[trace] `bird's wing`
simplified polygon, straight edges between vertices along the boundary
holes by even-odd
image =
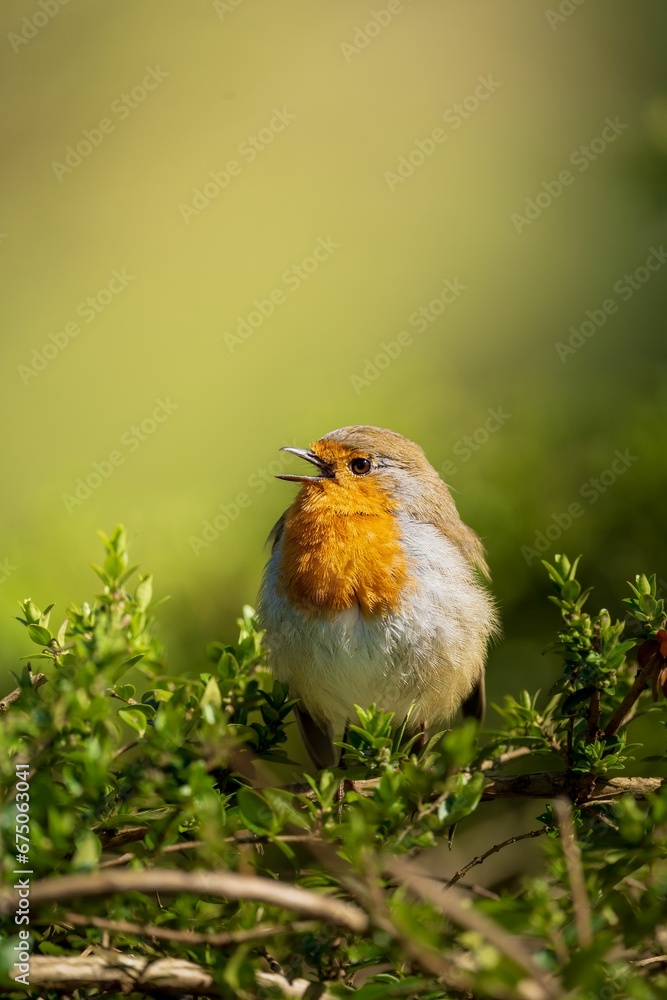
[[[317,769],[330,768],[337,766],[339,753],[333,742],[333,730],[328,724],[325,729],[318,723],[313,718],[304,708],[297,704],[294,710],[299,730],[306,748]]]
[[[270,532],[266,542],[267,546],[270,542],[273,551],[283,532],[287,512],[285,512],[279,519],[273,527]]]
[[[462,703],[462,712],[464,717],[474,717],[481,723],[484,718],[486,707],[485,678],[483,672],[471,693]]]

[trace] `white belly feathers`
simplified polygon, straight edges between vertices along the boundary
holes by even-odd
[[[260,622],[270,636],[270,665],[275,676],[289,684],[291,696],[300,698],[304,707],[316,720],[329,721],[339,733],[348,720],[356,720],[355,703],[367,708],[373,703],[396,714],[397,721],[405,717],[412,702],[417,702],[410,721],[413,728],[425,722],[448,722],[482,673],[489,634],[493,631],[495,617],[490,598],[476,580],[462,552],[432,525],[411,521],[409,539],[401,532],[412,581],[396,611],[364,618],[357,605],[336,613],[295,609],[277,587],[282,548],[278,539],[268,565],[259,605]],[[487,622],[486,628],[471,628],[471,622]]]

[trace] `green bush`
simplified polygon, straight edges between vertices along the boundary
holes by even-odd
[[[361,708],[343,746],[343,768],[311,775],[287,756],[285,746],[292,702],[285,685],[272,681],[250,607],[244,609],[236,645],[209,644],[210,670],[195,677],[169,673],[154,634],[151,578],[143,575],[132,591],[124,530],[118,527],[105,544],[101,594],[70,612],[56,633],[50,631],[51,607],[43,612],[27,599],[20,616],[44,673],[23,666],[16,689],[0,702],[0,772],[3,887],[0,891],[0,985],[6,998],[127,996],[280,997],[439,998],[664,997],[667,986],[665,931],[667,790],[661,778],[638,775],[642,744],[627,742],[629,720],[649,713],[665,726],[667,637],[664,602],[656,593],[655,578],[638,577],[630,591],[627,622],[614,622],[606,610],[588,615],[574,565],[562,555],[547,567],[563,622],[555,644],[565,667],[546,704],[526,693],[499,706],[502,728],[482,735],[473,722],[421,741],[391,727],[391,717],[370,707]],[[488,829],[489,850],[444,878],[432,864],[431,849],[452,837],[456,824],[474,814],[482,800],[534,798],[538,826],[499,844]],[[484,893],[462,881],[470,868],[521,838],[541,838],[545,861],[540,875]],[[664,773],[665,753],[650,758],[655,774]]]

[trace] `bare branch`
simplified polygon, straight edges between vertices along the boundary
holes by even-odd
[[[656,665],[657,657],[652,655],[638,673],[632,686],[621,703],[615,711],[604,730],[604,738],[606,739],[616,734],[625,723],[628,716],[642,692],[648,685]]]
[[[270,844],[275,842],[292,843],[302,843],[306,844],[318,839],[310,834],[282,834],[269,837],[250,833],[246,834],[237,834],[224,838],[223,842],[241,845],[255,844],[260,845]],[[165,854],[191,850],[197,850],[208,845],[205,841],[195,840],[187,840],[168,845],[157,850],[156,854]],[[100,869],[115,867],[126,864],[135,859],[135,854],[128,852],[103,862],[99,865]],[[104,850],[110,850],[107,845]]]
[[[493,854],[508,846],[521,841],[538,837],[547,833],[553,827],[544,826],[520,835],[513,836],[500,843],[494,845],[481,855],[475,858],[455,873],[445,885],[445,889],[448,889],[466,875],[469,870],[482,863]]]
[[[600,777],[595,779],[591,786],[591,775],[569,775],[565,772],[535,772],[530,774],[507,777],[498,777],[490,780],[483,793],[482,799],[511,798],[523,797],[547,799],[567,794],[572,800],[584,805],[629,795],[639,799],[645,798],[647,794],[658,791],[667,780],[663,778],[643,777],[630,778],[618,777],[608,778]]]
[[[209,871],[185,871],[178,869],[163,868],[138,871],[124,871],[109,870],[90,874],[65,876],[39,880],[31,886],[30,900],[32,906],[77,898],[104,896],[119,892],[161,893],[194,893],[201,896],[259,901],[304,914],[314,919],[328,920],[355,933],[362,933],[367,930],[369,922],[367,915],[360,909],[339,899],[276,880],[233,872]],[[0,890],[0,913],[12,913],[18,904],[18,895],[13,890]]]
[[[10,704],[17,702],[20,698],[21,694],[24,689],[22,687],[18,687],[11,692],[0,701],[0,713],[8,710]],[[28,664],[28,671],[33,689],[37,689],[49,681],[47,677],[44,673],[33,674]]]
[[[549,799],[566,794],[574,800],[581,794],[583,798],[582,804],[605,801],[625,795],[631,795],[638,799],[645,798],[647,794],[658,791],[667,780],[663,778],[644,777],[628,778],[596,778],[591,789],[590,775],[573,775],[563,771],[548,771],[509,776],[488,777],[486,786],[482,795],[482,800],[492,800],[500,798],[528,798]],[[355,780],[355,790],[359,793],[368,796],[372,795],[379,779]]]
[[[563,771],[549,771],[510,776],[489,777],[482,796],[483,801],[501,798],[528,798],[549,799],[559,796],[566,795],[582,806],[610,801],[625,795],[630,795],[637,799],[643,799],[650,793],[658,792],[667,779],[648,777],[620,778],[596,778],[591,788],[591,776],[585,775],[574,777]],[[105,851],[117,849],[129,843],[141,841],[149,829],[147,825],[133,825],[114,831],[96,831]],[[371,797],[380,779],[374,779],[354,781],[355,792]],[[162,852],[194,849],[195,841],[186,841],[163,848]],[[313,793],[307,785],[288,786],[288,790],[312,797]],[[112,859],[103,863],[103,867],[112,867],[125,863],[131,859],[127,854],[120,859]]]
[[[662,955],[654,956],[635,961],[633,964],[637,967],[645,967],[654,964],[660,964],[664,963],[667,964],[667,954]]]
[[[570,804],[565,799],[556,799],[553,805],[559,829],[564,857],[566,864],[571,891],[578,940],[580,948],[588,948],[592,942],[591,914],[581,859],[580,849],[576,839]]]
[[[512,961],[526,972],[531,981],[532,993],[536,1000],[557,1000],[563,995],[557,983],[543,972],[519,938],[511,934],[500,925],[475,908],[465,905],[465,894],[454,887],[445,893],[442,885],[415,865],[393,859],[385,863],[385,870],[400,881],[415,895],[430,902],[445,916],[459,926],[478,932]]]
[[[283,925],[259,926],[250,929],[210,934],[139,924],[123,920],[113,920],[99,917],[82,915],[74,912],[68,912],[63,919],[65,923],[76,926],[92,927],[120,934],[129,934],[139,937],[185,943],[190,945],[205,944],[221,947],[269,938],[292,933],[305,933],[318,925],[313,921],[297,921],[287,922]]]
[[[531,748],[526,746],[522,746],[507,751],[501,754],[496,757],[485,760],[481,763],[479,770],[483,772],[489,770],[493,770],[507,763],[528,755],[532,752]]]

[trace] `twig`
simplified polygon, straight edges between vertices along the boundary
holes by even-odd
[[[556,799],[553,805],[559,829],[565,863],[567,868],[571,891],[577,935],[580,948],[589,948],[592,942],[591,912],[586,887],[579,846],[576,840],[570,804],[563,799]]]
[[[496,757],[485,760],[480,764],[479,770],[483,772],[490,770],[494,770],[498,767],[527,755],[532,752],[531,748],[526,746],[522,746],[505,752]]]
[[[662,954],[664,955],[652,956],[644,959],[638,960],[633,963],[636,967],[645,967],[652,964],[667,963],[667,954]]]
[[[243,875],[233,872],[207,871],[186,871],[178,869],[162,868],[137,871],[122,871],[108,870],[96,873],[43,879],[32,884],[30,896],[31,906],[77,898],[104,896],[118,892],[163,893],[193,893],[201,896],[259,901],[304,914],[312,918],[329,920],[355,933],[363,933],[368,927],[368,917],[362,910],[339,899],[276,880],[252,875]],[[0,913],[12,913],[18,904],[18,895],[16,891],[0,889]]]
[[[262,845],[268,844],[278,841],[285,843],[308,843],[318,839],[309,834],[283,834],[270,837],[254,834],[236,834],[222,839],[226,843],[235,843],[241,845],[253,844]],[[198,849],[209,846],[206,841],[196,840],[188,840],[179,842],[162,847],[155,853],[165,854]],[[129,851],[117,857],[110,859],[100,864],[98,868],[102,869],[120,866],[128,863],[136,857]],[[109,849],[108,844],[104,850]],[[145,833],[147,828],[143,828]]]
[[[116,750],[112,755],[112,759],[116,759],[124,753],[138,745],[142,741],[138,738],[136,738],[131,740]]]
[[[131,697],[126,699],[116,692],[111,686],[106,689],[106,694],[111,697],[120,700],[125,703],[131,705],[136,705],[140,704],[137,700]]]
[[[100,830],[93,827],[93,831],[99,837],[103,850],[111,850],[122,846],[128,843],[136,842],[142,840],[148,831],[148,825],[131,825],[115,831],[109,830]]]
[[[568,792],[586,791],[590,784],[590,775],[572,775],[562,770],[538,772],[508,776],[489,776],[482,795],[484,801],[506,798],[528,798],[549,799]],[[626,795],[641,799],[650,793],[658,792],[667,779],[659,777],[610,778],[598,777],[586,798],[586,802],[604,801]],[[372,796],[380,778],[354,780],[355,792],[365,796]],[[305,792],[302,785],[290,786],[286,788],[312,798],[314,793]]]
[[[460,889],[483,898],[497,901],[501,901],[501,896],[497,893],[485,887],[479,885],[466,883],[459,887]]]
[[[455,887],[445,894],[441,884],[429,876],[415,865],[393,859],[385,864],[385,869],[389,874],[398,879],[415,895],[430,902],[445,916],[460,926],[479,933],[513,962],[527,973],[531,980],[532,994],[536,1000],[558,1000],[562,995],[557,983],[543,972],[519,938],[507,931],[500,925],[476,909],[464,904],[465,895]]]
[[[335,876],[349,893],[362,905],[369,916],[369,925],[382,931],[399,946],[415,965],[428,974],[440,978],[457,994],[469,995],[470,977],[459,968],[458,964],[397,926],[381,888],[379,859],[369,851],[366,856],[366,863],[361,872],[355,871],[347,860],[341,857],[332,845],[313,838],[308,845],[309,849],[327,871]]]
[[[471,980],[468,974],[461,969],[459,964],[448,956],[416,939],[410,934],[396,925],[384,894],[381,889],[380,873],[376,866],[377,858],[368,855],[362,883],[357,876],[347,878],[339,873],[341,879],[350,891],[362,904],[371,916],[373,925],[398,944],[400,948],[413,963],[427,973],[440,979],[458,994],[470,995]]]
[[[597,778],[591,788],[589,775],[572,776],[563,771],[550,771],[508,776],[489,777],[482,796],[484,801],[502,798],[529,798],[548,799],[567,794],[583,806],[611,801],[625,795],[630,795],[637,799],[643,799],[649,794],[659,791],[667,779],[655,777],[613,778]],[[130,843],[142,840],[148,830],[148,825],[133,825],[114,831],[97,831],[105,851],[116,849]],[[375,778],[364,780],[354,780],[355,791],[368,797],[372,796],[379,779]],[[290,786],[286,788],[311,798],[315,795],[302,785]],[[194,843],[189,841],[169,846],[162,851],[175,851],[192,848],[187,845]],[[106,867],[112,867],[111,862],[105,862]],[[122,862],[114,860],[114,865]]]
[[[24,688],[19,686],[3,698],[0,702],[0,712],[6,712],[11,704],[18,701]],[[33,674],[28,664],[28,671],[33,689],[37,689],[49,681],[47,677],[44,673]]]
[[[520,841],[535,838],[545,834],[554,828],[548,826],[544,826],[520,835],[513,836],[500,843],[494,845],[481,855],[475,858],[455,873],[446,883],[444,888],[448,889],[466,875],[469,870],[485,861],[488,857],[504,848]]]
[[[632,686],[621,703],[614,712],[603,732],[605,740],[616,734],[620,728],[624,725],[626,717],[643,691],[648,685],[656,664],[656,654],[650,658],[638,673]]]
[[[274,937],[284,934],[307,932],[318,925],[313,921],[292,921],[282,925],[260,926],[245,930],[209,934],[186,930],[179,930],[149,925],[143,925],[123,920],[112,920],[99,917],[82,915],[74,912],[68,912],[64,918],[65,922],[72,925],[90,927],[122,934],[129,934],[143,938],[148,938],[193,944],[206,944],[221,947]]]
[[[628,795],[640,799],[652,792],[658,791],[667,780],[663,778],[644,777],[628,778],[621,777],[607,778],[602,777],[596,778],[591,789],[590,775],[574,775],[563,772],[535,772],[530,774],[507,777],[499,777],[491,779],[485,788],[482,796],[483,800],[502,798],[512,798],[523,797],[549,799],[567,793],[572,797],[584,796],[582,804],[592,803]]]

